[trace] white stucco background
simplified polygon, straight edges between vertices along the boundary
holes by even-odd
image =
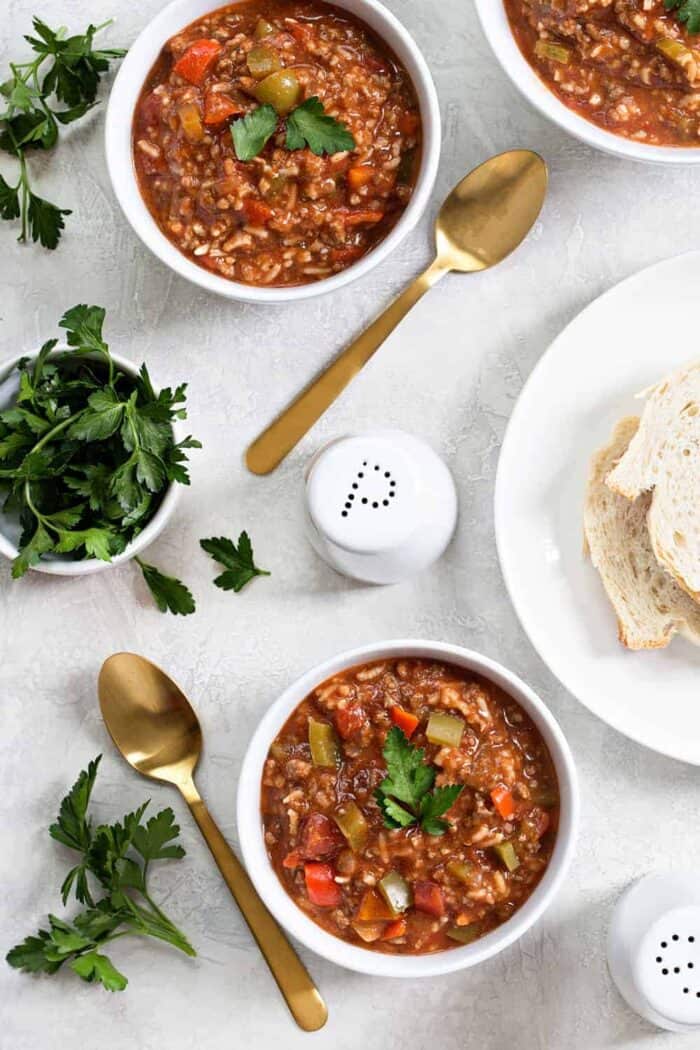
[[[17,245],[11,224],[0,224],[0,359],[52,337],[62,312],[80,300],[107,307],[107,335],[117,352],[148,363],[159,382],[190,381],[191,429],[206,446],[193,457],[193,481],[171,526],[149,553],[152,560],[185,579],[198,597],[198,613],[186,619],[159,615],[132,566],[82,580],[30,576],[15,584],[6,563],[0,566],[0,803],[2,817],[0,945],[3,953],[60,905],[57,892],[69,857],[45,832],[60,798],[89,757],[105,752],[95,795],[98,816],[114,819],[150,794],[155,806],[171,804],[180,818],[188,857],[154,872],[154,888],[200,951],[194,962],[157,943],[117,942],[112,956],[131,981],[125,994],[110,995],[67,974],[36,981],[0,965],[0,1045],[8,1050],[224,1050],[246,1046],[348,1050],[459,1050],[661,1050],[694,1045],[694,1038],[659,1033],[627,1011],[605,969],[604,940],[611,907],[624,885],[650,869],[700,862],[697,771],[637,747],[599,722],[566,693],[536,656],[514,616],[499,572],[492,526],[493,485],[501,437],[521,385],[552,338],[582,307],[615,282],[654,261],[698,246],[697,172],[643,167],[599,155],[558,132],[528,107],[501,73],[484,41],[470,0],[388,0],[423,48],[437,83],[446,132],[436,201],[471,166],[512,145],[538,149],[551,165],[551,191],[540,221],[526,245],[498,270],[476,277],[449,277],[419,305],[343,398],[272,478],[258,479],[245,472],[241,455],[251,437],[430,259],[430,214],[396,254],[369,278],[330,297],[285,308],[241,306],[209,296],[173,276],[141,246],[119,212],[105,173],[100,108],[68,132],[46,170],[32,157],[41,191],[73,212],[58,253]],[[474,971],[416,984],[365,978],[305,956],[331,1009],[327,1029],[312,1037],[297,1031],[183,804],[170,789],[141,780],[118,758],[101,723],[94,686],[101,661],[119,648],[139,651],[160,663],[181,683],[199,709],[207,743],[198,786],[234,846],[236,781],[246,743],[263,711],[292,677],[341,648],[401,634],[464,643],[506,663],[538,690],[560,721],[577,758],[583,793],[583,831],[569,883],[543,921],[518,944]],[[448,462],[457,480],[462,514],[456,538],[440,564],[413,582],[386,589],[359,586],[339,578],[316,558],[301,534],[296,509],[303,463],[320,442],[355,426],[396,425],[426,437]],[[162,1],[117,4],[112,0],[6,0],[0,22],[0,65],[21,56],[32,13],[75,30],[116,14],[119,20],[104,39],[128,45]],[[239,532],[250,531],[259,562],[274,573],[237,596],[213,588],[214,566],[198,547],[199,537]]]

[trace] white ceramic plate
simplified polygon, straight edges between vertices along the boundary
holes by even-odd
[[[568,689],[597,716],[632,739],[666,755],[700,766],[700,649],[677,636],[665,651],[631,653],[617,641],[616,621],[597,573],[582,553],[582,505],[590,454],[605,443],[619,417],[640,411],[641,402],[633,396],[699,353],[696,339],[700,277],[700,251],[660,263],[621,283],[586,308],[560,335],[538,363],[521,394],[509,424],[500,457],[495,496],[495,528],[501,566],[509,593],[524,629],[545,663]]]

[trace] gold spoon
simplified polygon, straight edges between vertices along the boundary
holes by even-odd
[[[484,270],[502,261],[518,246],[530,230],[539,215],[547,189],[547,167],[540,156],[528,150],[512,150],[494,157],[477,167],[456,186],[443,204],[436,221],[436,260],[249,446],[246,456],[246,465],[254,474],[267,474],[275,468],[315,423],[368,361],[406,314],[431,287],[449,271],[468,273]]]
[[[194,784],[193,775],[202,749],[202,733],[196,714],[182,691],[164,672],[145,658],[129,653],[118,653],[105,660],[99,676],[98,691],[103,718],[114,743],[130,765],[145,776],[176,785],[185,798],[225,880],[264,956],[295,1020],[303,1030],[319,1030],[327,1021],[327,1008],[305,967],[259,897],[244,869],[232,851],[210,815]]]

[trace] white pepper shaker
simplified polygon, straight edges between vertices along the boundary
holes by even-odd
[[[423,570],[441,556],[453,535],[457,519],[457,496],[453,478],[445,464],[426,442],[408,433],[393,429],[377,429],[338,438],[321,449],[308,464],[305,477],[305,520],[309,539],[320,557],[342,574],[367,582],[382,584],[399,582]]]

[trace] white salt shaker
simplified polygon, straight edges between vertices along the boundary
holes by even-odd
[[[321,449],[308,464],[305,476],[305,520],[308,536],[319,556],[340,573],[366,582],[385,584],[398,582],[420,572],[441,556],[451,539],[457,520],[457,496],[453,478],[445,464],[427,443],[403,431],[392,429],[378,429],[337,438]]]
[[[660,1028],[680,1032],[700,1031],[700,884],[695,872],[669,872],[645,876],[627,889],[615,907],[608,939],[608,961],[611,974],[620,993],[634,1011]]]

